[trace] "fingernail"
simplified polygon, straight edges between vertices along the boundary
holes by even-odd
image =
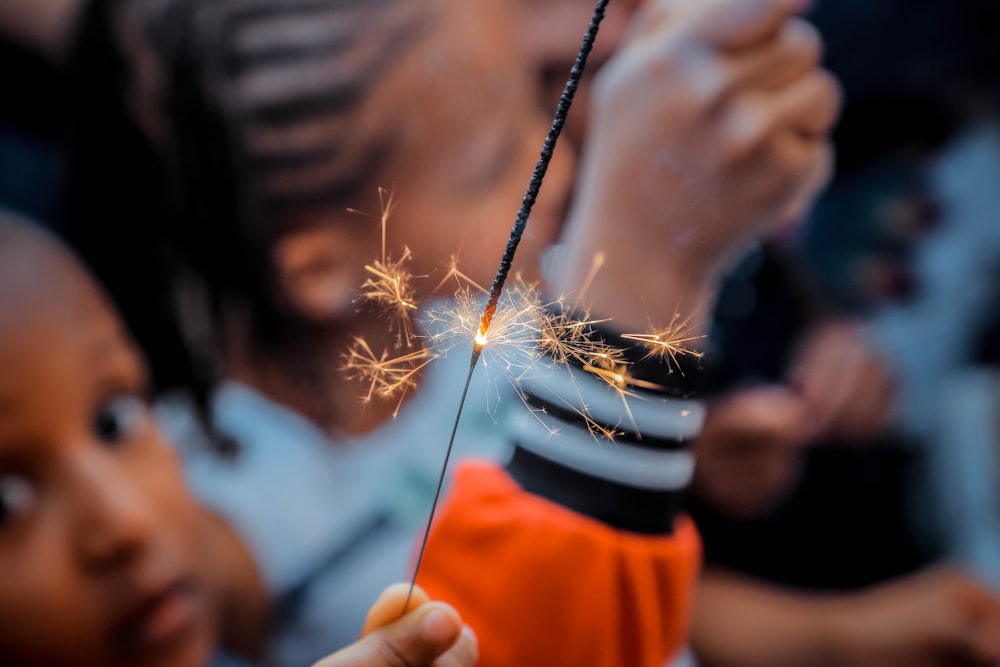
[[[433,642],[443,642],[453,637],[455,633],[455,623],[445,612],[439,609],[434,609],[427,614],[421,623],[420,630],[421,634],[427,639]]]

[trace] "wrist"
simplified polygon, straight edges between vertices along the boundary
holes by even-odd
[[[667,185],[660,183],[655,206],[652,200],[645,202],[635,188],[615,188],[593,180],[583,185],[568,218],[559,246],[546,270],[547,287],[552,294],[563,297],[577,310],[589,311],[596,316],[613,318],[619,330],[641,332],[681,320],[698,328],[700,335],[709,316],[720,280],[731,261],[745,245],[711,220],[711,211],[706,207],[698,208],[699,213],[670,211],[663,203],[685,198],[668,196]]]
[[[859,634],[859,624],[864,622],[860,619],[850,597],[836,596],[818,601],[811,615],[812,630],[811,634],[814,638],[815,656],[822,664],[831,667],[861,664],[863,653],[859,647],[862,640]]]
[[[686,334],[692,337],[702,336],[706,331],[719,279],[713,267],[691,262],[683,253],[659,253],[651,259],[643,252],[643,245],[571,230],[548,258],[545,274],[545,288],[551,295],[561,298],[574,311],[585,312],[595,319],[611,318],[611,327],[622,333],[647,333],[683,323]]]

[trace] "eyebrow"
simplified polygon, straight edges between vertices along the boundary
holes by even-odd
[[[115,368],[120,369],[116,373],[126,369],[129,376],[140,381],[142,390],[146,392],[151,391],[152,381],[149,370],[144,359],[142,347],[124,330],[119,327],[112,336],[103,336],[91,343],[87,351],[88,356],[92,362],[105,363],[113,363]],[[108,367],[101,371],[97,371],[92,375],[92,379],[99,384],[103,384],[108,378]]]

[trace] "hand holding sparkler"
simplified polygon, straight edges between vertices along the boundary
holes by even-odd
[[[519,378],[528,414],[512,415],[504,424],[518,445],[508,466],[467,463],[457,476],[442,518],[431,529],[422,584],[457,607],[479,630],[484,661],[489,664],[594,664],[663,665],[683,645],[699,557],[692,521],[678,512],[678,495],[690,480],[694,464],[689,445],[700,429],[703,407],[690,398],[689,375],[671,359],[625,359],[625,354],[668,357],[675,338],[659,333],[613,336],[622,331],[649,332],[652,315],[684,327],[711,295],[724,262],[813,192],[825,175],[829,151],[825,135],[835,115],[838,95],[829,77],[818,70],[818,45],[811,29],[797,22],[786,32],[794,8],[791,0],[714,0],[686,6],[662,0],[653,4],[630,43],[599,74],[584,168],[564,240],[562,265],[549,272],[549,291],[570,297],[557,311],[595,314],[578,320],[614,340],[614,361],[601,366],[577,355],[557,370],[540,368]],[[525,620],[559,617],[580,641],[564,642],[545,625]],[[561,347],[542,345],[542,354],[559,361]],[[502,600],[510,589],[519,593],[508,605]],[[492,335],[489,317],[479,331]],[[650,594],[623,596],[623,588]]]
[[[315,664],[314,667],[412,667],[436,665],[447,665],[451,667],[471,667],[477,662],[478,652],[475,636],[469,628],[463,625],[456,611],[441,602],[432,602],[423,590],[415,588],[407,607],[409,585],[401,583],[387,588],[371,608],[366,619],[361,638],[358,642]]]
[[[709,301],[719,274],[750,240],[800,214],[828,175],[831,152],[827,134],[838,112],[839,90],[833,78],[819,67],[820,38],[808,24],[793,15],[797,4],[791,0],[710,0],[706,2],[660,2],[649,3],[624,47],[599,73],[592,101],[592,118],[580,184],[565,236],[564,263],[552,279],[551,291],[580,299],[593,256],[605,256],[600,278],[588,286],[585,294],[596,315],[612,315],[623,330],[645,330],[651,317],[696,313]]]

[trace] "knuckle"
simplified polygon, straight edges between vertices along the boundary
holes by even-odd
[[[701,67],[698,72],[692,72],[685,89],[689,91],[691,101],[696,108],[703,111],[708,111],[719,106],[726,97],[731,86],[724,73],[715,67]]]
[[[409,661],[404,652],[396,643],[390,640],[379,642],[377,651],[380,659],[375,663],[383,667],[417,667]]]
[[[715,52],[698,41],[678,38],[670,40],[662,45],[650,67],[648,79],[644,83],[654,82],[660,89],[672,91],[673,106],[695,106],[703,110],[720,97],[728,84],[724,71],[720,69]]]
[[[796,18],[788,21],[782,32],[782,38],[790,52],[807,66],[817,66],[823,57],[823,43],[820,34],[816,28],[806,21]]]
[[[821,70],[817,73],[820,78],[820,85],[832,111],[832,115],[836,116],[842,107],[844,94],[842,85],[839,79],[827,70]]]
[[[724,135],[723,158],[730,162],[740,161],[755,153],[767,137],[769,124],[764,110],[757,105],[745,101],[741,104],[735,105],[729,116],[726,129]]]
[[[842,106],[843,94],[839,80],[826,70],[819,70],[814,73],[810,82],[811,92],[809,99],[815,114],[815,131],[824,132],[830,129],[839,116]]]

